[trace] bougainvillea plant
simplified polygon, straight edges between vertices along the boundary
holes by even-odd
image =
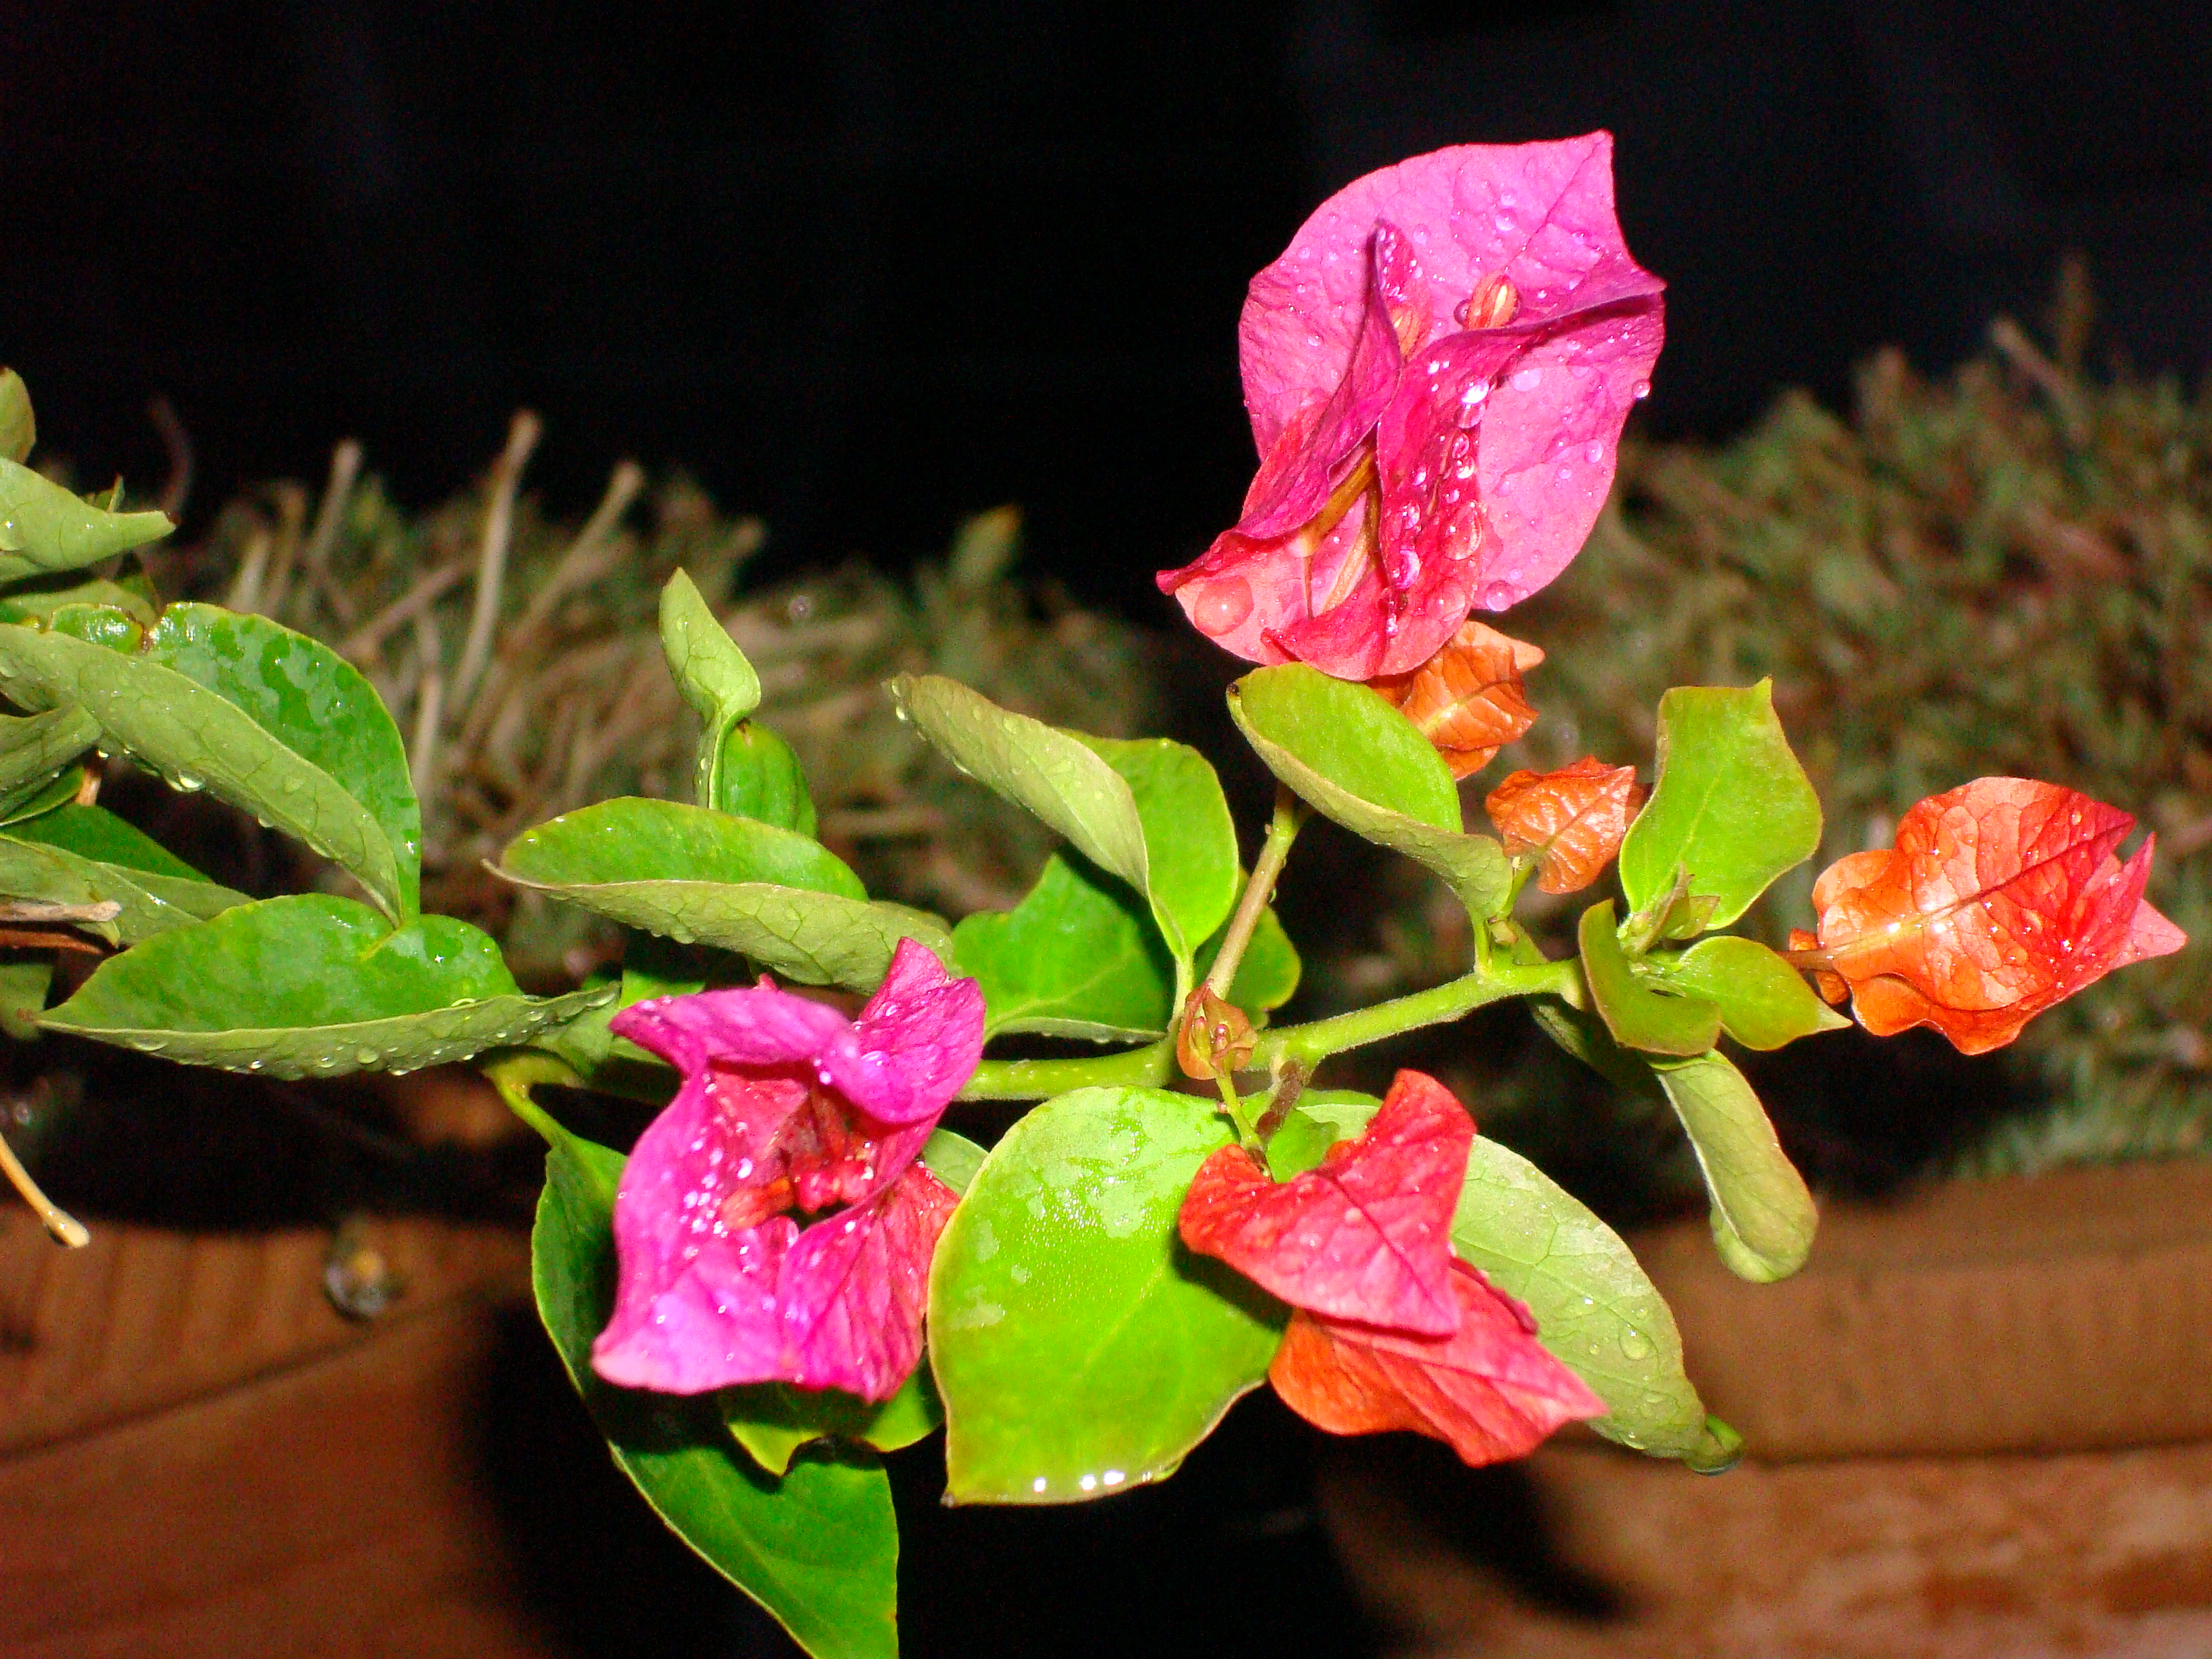
[[[2142,898],[2151,842],[2122,858],[2129,815],[2050,783],[1968,780],[1903,817],[1894,846],[1845,857],[1814,885],[1815,915],[1786,955],[1723,929],[1820,844],[1821,812],[1761,684],[1668,691],[1648,787],[1632,763],[1515,772],[1486,794],[1495,836],[1468,830],[1458,785],[1537,718],[1523,682],[1543,653],[1481,623],[1556,575],[1589,533],[1662,341],[1662,289],[1622,246],[1604,134],[1557,143],[1450,149],[1372,174],[1330,198],[1253,284],[1241,335],[1260,467],[1240,518],[1196,562],[1159,578],[1200,630],[1259,665],[1230,688],[1231,714],[1279,788],[1249,859],[1211,763],[1180,743],[1104,739],[1041,724],[947,678],[901,677],[885,689],[916,733],[1065,842],[1013,909],[945,920],[878,899],[826,848],[792,751],[753,722],[761,684],[707,599],[680,573],[662,595],[667,665],[702,723],[693,800],[606,799],[527,830],[503,850],[496,873],[626,930],[622,971],[559,996],[525,995],[483,933],[419,908],[420,821],[405,744],[370,687],[337,653],[264,618],[159,599],[122,556],[167,532],[166,519],[70,495],[25,465],[33,431],[21,380],[0,378],[0,692],[22,713],[0,721],[0,988],[10,1030],[61,1030],[198,1064],[295,1079],[473,1060],[549,1146],[532,1251],[539,1310],[617,1461],[676,1531],[820,1656],[894,1653],[897,1535],[883,1456],[943,1427],[950,1502],[1078,1503],[1166,1478],[1243,1395],[1263,1385],[1328,1432],[1413,1430],[1478,1463],[1522,1455],[1565,1423],[1701,1471],[1724,1469],[1741,1448],[1689,1382],[1673,1317],[1623,1241],[1536,1167],[1490,1139],[1434,1079],[1402,1072],[1382,1101],[1322,1086],[1331,1057],[1510,999],[1607,1079],[1672,1105],[1705,1170],[1717,1249],[1738,1274],[1772,1281],[1806,1261],[1815,1207],[1726,1045],[1766,1050],[1844,1024],[1842,1000],[1876,1034],[1926,1024],[1977,1052],[2117,965],[2177,949],[2182,936]],[[1311,1023],[1275,1024],[1300,968],[1269,901],[1313,812],[1436,875],[1471,918],[1471,959],[1445,984]],[[211,882],[98,805],[94,748],[230,801],[327,859],[332,890],[256,901]],[[1567,894],[1614,880],[1581,915],[1575,955],[1549,959],[1515,915],[1524,886]],[[975,1101],[1036,1103],[985,1150],[941,1121]],[[636,1134],[614,1145],[570,1127],[579,1090],[633,1107]],[[58,950],[103,955],[71,994],[48,1008]],[[82,1236],[9,1164],[59,1238]]]

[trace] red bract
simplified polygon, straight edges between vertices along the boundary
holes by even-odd
[[[1449,1228],[1475,1130],[1460,1103],[1432,1079],[1410,1071],[1399,1073],[1382,1106],[1361,1137],[1334,1146],[1321,1166],[1279,1185],[1243,1147],[1224,1148],[1202,1164],[1180,1212],[1180,1234],[1189,1249],[1218,1257],[1293,1306],[1415,1332],[1443,1335],[1455,1329],[1460,1317],[1449,1289]]]
[[[2179,949],[2186,936],[2142,898],[2155,837],[2124,864],[2115,851],[2135,822],[2130,815],[2072,790],[2023,778],[1984,778],[1918,803],[1899,821],[1894,848],[1851,854],[1828,868],[1813,890],[1825,963],[1850,985],[1856,1015],[1869,1031],[1884,1036],[1921,1024],[1936,1026],[1964,1053],[1978,1054],[2010,1042],[2027,1020],[2118,966]]]
[[[1631,767],[1611,768],[1588,756],[1564,768],[1544,775],[1523,769],[1511,774],[1485,799],[1486,809],[1510,854],[1534,854],[1537,860],[1538,884],[1543,891],[1564,895],[1592,884],[1616,854],[1646,795]]]
[[[1480,1271],[1455,1261],[1451,1283],[1462,1316],[1457,1330],[1448,1337],[1425,1338],[1294,1312],[1269,1377],[1284,1402],[1318,1427],[1341,1435],[1405,1429],[1447,1441],[1470,1466],[1523,1456],[1565,1423],[1604,1414],[1606,1405],[1574,1374],[1534,1341],[1535,1326],[1524,1307],[1491,1287]]]
[[[1544,651],[1470,618],[1429,661],[1410,674],[1380,678],[1370,684],[1434,743],[1456,779],[1469,776],[1488,763],[1501,746],[1518,738],[1534,724],[1537,714],[1527,699],[1522,676],[1544,661]]]
[[[621,1178],[613,1215],[618,1277],[614,1315],[593,1346],[593,1368],[615,1383],[691,1394],[746,1382],[783,1381],[884,1400],[897,1390],[920,1358],[927,1271],[936,1240],[957,1200],[915,1158],[945,1107],[973,1071],[982,1050],[983,1000],[973,981],[951,979],[929,950],[904,939],[882,986],[854,1021],[824,1005],[762,985],[639,1003],[617,1014],[611,1029],[668,1060],[684,1073],[678,1096],[640,1138]]]
[[[1476,606],[1501,611],[1549,582],[1581,547],[1606,497],[1626,410],[1644,391],[1662,338],[1661,283],[1627,255],[1614,215],[1607,133],[1553,143],[1458,147],[1414,158],[1358,179],[1324,204],[1251,286],[1240,329],[1244,395],[1261,462],[1239,520],[1190,566],[1159,575],[1200,630],[1240,656],[1266,664],[1299,659],[1342,678],[1411,673],[1438,651]]]

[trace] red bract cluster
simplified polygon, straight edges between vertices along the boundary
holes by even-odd
[[[1449,148],[1369,174],[1328,199],[1252,284],[1241,323],[1241,368],[1261,465],[1239,520],[1190,566],[1159,576],[1200,630],[1240,656],[1265,664],[1300,659],[1341,678],[1411,673],[1437,652],[1477,606],[1501,611],[1549,582],[1582,546],[1607,495],[1626,413],[1644,392],[1662,339],[1662,283],[1627,255],[1614,213],[1607,133],[1555,143]]]
[[[1565,768],[1542,775],[1524,769],[1510,774],[1486,799],[1486,809],[1510,854],[1534,856],[1540,888],[1548,893],[1568,894],[1590,886],[1615,856],[1646,796],[1631,767],[1612,768],[1587,756]]]
[[[951,980],[928,949],[902,939],[884,982],[856,1019],[769,985],[641,1002],[617,1014],[611,1029],[668,1060],[684,1074],[678,1095],[641,1137],[623,1176],[613,1211],[618,1272],[615,1314],[593,1347],[593,1368],[612,1382],[693,1394],[743,1382],[782,1381],[886,1400],[914,1370],[921,1353],[927,1277],[934,1245],[957,1200],[916,1159],[945,1107],[975,1069],[983,1044],[984,1000],[972,980]]]
[[[2012,1042],[2027,1020],[2121,965],[2179,950],[2186,936],[2143,898],[2154,836],[2123,864],[2116,849],[2135,823],[2130,815],[2060,786],[2021,778],[1984,778],[1918,803],[1899,821],[1894,848],[1851,854],[1832,866],[1814,884],[1819,961],[1849,987],[1858,1020],[1876,1036],[1932,1024],[1966,1054],[1979,1054]]]
[[[1321,1166],[1279,1184],[1242,1147],[1224,1148],[1202,1165],[1182,1210],[1180,1232],[1188,1248],[1219,1258],[1292,1306],[1292,1319],[1269,1376],[1285,1402],[1320,1427],[1343,1434],[1407,1428],[1449,1441],[1470,1464],[1522,1456],[1566,1421],[1603,1414],[1603,1402],[1540,1344],[1528,1311],[1451,1254],[1449,1234],[1474,1131],[1462,1105],[1433,1078],[1401,1071],[1364,1134],[1333,1147]]]

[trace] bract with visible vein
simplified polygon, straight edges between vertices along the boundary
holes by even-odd
[[[1533,854],[1537,860],[1538,884],[1544,892],[1568,894],[1592,885],[1614,856],[1646,795],[1632,767],[1611,768],[1587,756],[1565,768],[1542,774],[1525,769],[1512,773],[1486,799],[1485,807],[1510,855]]]
[[[1286,1405],[1321,1429],[1342,1435],[1406,1429],[1447,1442],[1472,1467],[1523,1456],[1566,1422],[1602,1416],[1607,1406],[1585,1383],[1537,1341],[1535,1322],[1520,1304],[1496,1291],[1479,1270],[1455,1261],[1450,1283],[1460,1308],[1460,1325],[1449,1336],[1425,1338],[1297,1311],[1269,1370],[1270,1381]]]
[[[1893,848],[1848,855],[1822,873],[1813,890],[1824,964],[1849,985],[1859,1022],[1876,1036],[1932,1024],[1967,1054],[2008,1044],[2029,1019],[2120,965],[2179,950],[2186,937],[2143,898],[2155,837],[2123,864],[2116,848],[2134,825],[2132,816],[2063,787],[2023,778],[1984,778],[1919,802],[1899,819]]]
[[[1412,674],[1382,678],[1371,683],[1374,690],[1395,706],[1435,744],[1456,780],[1467,778],[1487,764],[1500,747],[1526,733],[1537,717],[1522,686],[1522,676],[1544,660],[1544,651],[1469,618],[1437,654]]]
[[[1442,1336],[1456,1329],[1460,1312],[1451,1291],[1449,1227],[1475,1130],[1465,1109],[1438,1082],[1419,1073],[1402,1071],[1364,1133],[1332,1147],[1320,1166],[1280,1184],[1242,1146],[1224,1147],[1201,1165],[1180,1212],[1180,1236],[1191,1249],[1218,1258],[1293,1307],[1403,1331]]]
[[[1556,143],[1448,148],[1369,174],[1328,199],[1252,284],[1241,322],[1241,370],[1261,465],[1237,522],[1192,564],[1158,576],[1201,631],[1238,655],[1266,665],[1300,659],[1341,678],[1412,673],[1445,645],[1474,607],[1501,611],[1547,584],[1577,552],[1605,501],[1626,414],[1644,391],[1662,338],[1662,283],[1628,257],[1613,211],[1610,135],[1600,132]]]
[[[624,1170],[613,1214],[618,1272],[615,1315],[593,1346],[593,1368],[614,1382],[686,1395],[744,1382],[781,1381],[884,1401],[898,1389],[919,1360],[930,1255],[957,1200],[915,1158],[981,1054],[984,1002],[973,981],[951,979],[927,948],[902,940],[884,983],[855,1019],[769,984],[640,1002],[617,1013],[609,1029],[667,1060],[685,1075],[678,1096],[641,1136]]]

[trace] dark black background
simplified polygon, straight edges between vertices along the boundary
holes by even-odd
[[[865,551],[894,565],[939,546],[958,515],[1008,499],[1031,509],[1033,557],[1091,597],[1148,612],[1150,570],[1185,559],[1232,514],[1251,463],[1236,385],[1233,327],[1244,283],[1326,191],[1371,167],[1442,143],[1616,131],[1622,213],[1633,251],[1674,284],[1650,431],[1725,435],[1790,381],[1842,397],[1851,361],[1887,339],[1939,368],[1972,348],[1996,310],[2036,311],[2063,247],[2087,252],[2113,337],[2144,365],[2199,369],[2212,350],[2212,9],[2193,1],[1913,0],[1765,6],[1700,0],[1334,0],[1253,7],[1038,0],[571,5],[381,0],[0,0],[0,356],[30,376],[49,442],[90,477],[119,467],[150,486],[164,465],[145,404],[166,393],[197,441],[201,514],[238,483],[280,472],[319,477],[333,440],[356,433],[404,498],[422,501],[466,483],[526,402],[550,426],[532,481],[557,508],[581,510],[620,454],[694,467],[727,503],[767,515],[780,567]]]

